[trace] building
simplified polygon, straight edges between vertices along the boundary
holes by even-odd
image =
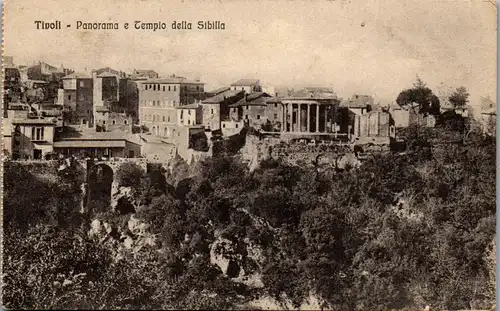
[[[485,109],[481,111],[481,117],[480,121],[483,132],[487,134],[492,136],[496,136],[496,127],[497,111],[496,107],[490,107],[492,108]]]
[[[113,132],[96,132],[92,133],[87,133],[78,136],[62,135],[53,143],[54,152],[68,156],[73,156],[77,158],[133,158],[141,156],[141,146],[125,133]]]
[[[62,78],[62,77],[66,76],[72,73],[73,71],[69,69],[64,68],[62,64],[59,68],[52,66],[44,62],[38,62],[37,64],[28,67],[27,71],[27,75],[29,80],[39,80],[49,82],[54,81],[59,82]]]
[[[174,159],[177,154],[177,149],[176,145],[165,141],[161,138],[156,136],[150,135],[141,135],[142,147],[141,152],[142,156],[146,158],[150,162],[168,163],[170,161]]]
[[[130,76],[130,79],[135,80],[143,80],[154,79],[158,79],[159,77],[158,73],[152,70],[137,70],[135,68]]]
[[[203,123],[202,108],[203,107],[199,104],[196,103],[194,104],[185,105],[177,107],[177,126],[187,126],[200,125]]]
[[[262,89],[260,85],[260,81],[257,79],[241,79],[231,84],[231,89],[234,90],[243,90],[244,92],[248,94],[256,92],[262,92]]]
[[[221,121],[229,121],[229,114],[230,110],[229,106],[239,101],[245,96],[245,92],[241,90],[232,90],[229,88],[224,88],[208,93],[212,96],[202,101],[202,112],[203,120],[202,124],[208,129],[213,131],[217,130],[221,128]]]
[[[395,134],[394,127],[390,125],[390,120],[391,118],[389,113],[381,111],[372,111],[367,113],[355,115],[354,130],[354,137],[393,137]]]
[[[156,136],[169,137],[174,137],[178,128],[178,116],[177,107],[199,103],[204,99],[204,83],[197,81],[191,81],[184,78],[172,77],[173,78],[148,80],[139,82],[139,115],[140,125],[148,128],[151,133]]]
[[[96,131],[101,132],[106,132],[119,131],[127,133],[132,132],[132,128],[134,121],[132,117],[127,115],[125,112],[113,112],[109,109],[105,107],[98,107],[96,110],[94,118],[95,118],[95,123]]]
[[[374,100],[372,96],[368,95],[353,95],[351,98],[343,102],[342,103],[341,107],[346,107],[354,113],[354,114],[359,115],[369,112],[373,109],[374,104]]]
[[[53,151],[54,131],[55,133],[56,120],[49,118],[40,119],[28,118],[23,118],[21,119],[14,119],[7,121],[4,118],[4,122],[12,124],[10,128],[14,131],[11,133],[12,142],[11,146],[12,154],[12,159],[43,159]]]
[[[337,110],[340,104],[340,100],[333,96],[322,96],[309,93],[304,96],[296,96],[283,98],[282,101],[283,106],[281,119],[281,123],[285,125],[282,128],[282,132],[291,133],[337,133],[336,121],[337,117]]]
[[[63,88],[58,91],[58,104],[62,105],[64,110],[65,115],[64,119],[67,124],[78,125],[89,128],[94,126],[93,99],[93,81],[91,76],[86,73],[79,73],[75,72],[62,78]]]
[[[247,125],[255,127],[260,129],[263,125],[267,123],[267,102],[271,97],[269,94],[261,92],[254,92],[249,94],[245,93],[245,96],[235,103],[230,105],[229,104],[230,112],[230,119],[235,121],[239,121],[243,120]]]
[[[277,97],[273,97],[266,99],[266,113],[267,125],[264,129],[267,131],[276,132],[281,132],[282,127],[283,105],[281,99]]]

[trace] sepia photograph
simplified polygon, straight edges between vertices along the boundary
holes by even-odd
[[[3,154],[2,161],[2,308],[8,310],[217,310],[448,311],[496,309],[496,216],[497,6],[495,1],[427,0],[255,0],[100,0],[8,0],[3,4],[2,105]]]

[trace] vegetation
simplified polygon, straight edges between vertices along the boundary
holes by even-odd
[[[225,153],[201,162],[189,178],[176,179],[176,170],[185,177],[189,168],[177,162],[171,173],[150,165],[147,173],[131,165],[123,165],[116,174],[120,185],[136,187],[142,203],[133,216],[148,225],[148,232],[156,237],[158,243],[135,250],[125,248],[120,258],[116,252],[121,242],[88,236],[89,223],[96,215],[82,216],[74,207],[79,187],[72,174],[62,174],[51,181],[19,166],[7,165],[5,171],[4,213],[5,219],[4,303],[7,308],[107,308],[132,308],[151,309],[174,308],[221,309],[235,308],[257,297],[270,296],[281,302],[289,301],[297,307],[313,293],[324,307],[330,309],[366,310],[417,309],[427,304],[438,309],[468,309],[472,306],[489,307],[495,298],[493,293],[495,216],[495,143],[492,139],[473,132],[463,143],[441,145],[433,143],[441,139],[439,132],[451,129],[417,130],[410,128],[405,135],[412,151],[405,154],[376,155],[363,163],[360,168],[341,171],[319,171],[314,168],[291,166],[276,160],[265,160],[252,173],[238,158]],[[211,249],[222,237],[231,243],[234,260],[226,272],[211,262]],[[262,281],[262,287],[247,285],[234,279],[242,269],[248,274],[256,273]],[[55,205],[63,215],[59,219],[70,225],[54,227],[47,214]],[[109,212],[107,218],[125,228],[129,216]],[[250,256],[253,251],[262,255]]]
[[[426,114],[439,115],[440,111],[440,103],[439,98],[435,95],[431,89],[427,87],[425,83],[417,76],[417,79],[412,88],[403,90],[398,96],[396,101],[399,106],[403,107],[407,107],[412,109],[416,109],[416,112]]]

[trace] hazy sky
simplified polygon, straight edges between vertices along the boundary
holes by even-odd
[[[259,78],[262,84],[330,86],[342,97],[350,97],[353,93],[371,94],[383,102],[393,101],[401,90],[411,86],[417,74],[432,88],[466,86],[471,94],[471,101],[476,102],[480,96],[496,97],[496,9],[494,2],[457,0],[424,0],[310,1],[306,2],[285,0],[265,1],[175,1],[106,0],[94,1],[15,0],[7,1],[4,20],[4,54],[14,56],[15,64],[28,64],[38,60],[79,70],[109,66],[118,70],[153,69],[164,75],[175,74],[204,80],[208,89],[225,85],[239,78]],[[219,20],[225,23],[226,30],[212,31],[193,30],[189,31],[175,30],[150,31],[133,29],[133,21],[165,22],[170,26],[173,21],[191,21],[195,29],[198,20]],[[120,30],[75,30],[78,19],[85,22],[120,22]],[[62,20],[63,30],[36,30],[34,20]],[[121,26],[126,22],[131,23],[131,29],[126,30]]]

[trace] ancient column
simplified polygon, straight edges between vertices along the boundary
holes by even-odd
[[[328,106],[325,106],[325,122],[324,131],[325,133],[329,132],[327,130],[327,126],[328,112],[327,114],[328,110]]]
[[[297,110],[297,118],[298,132],[302,132],[301,127],[301,108],[300,110],[301,106],[300,104],[301,103],[297,104],[298,109]]]
[[[316,106],[316,125],[315,132],[319,132],[319,103],[317,103]]]
[[[288,131],[293,132],[293,104],[289,103],[291,104],[288,104],[289,117],[290,123],[290,130]]]
[[[308,102],[307,107],[307,118],[306,123],[307,129],[306,127],[306,132],[310,132],[311,128],[310,127],[310,117],[311,119],[310,112],[310,105]]]

